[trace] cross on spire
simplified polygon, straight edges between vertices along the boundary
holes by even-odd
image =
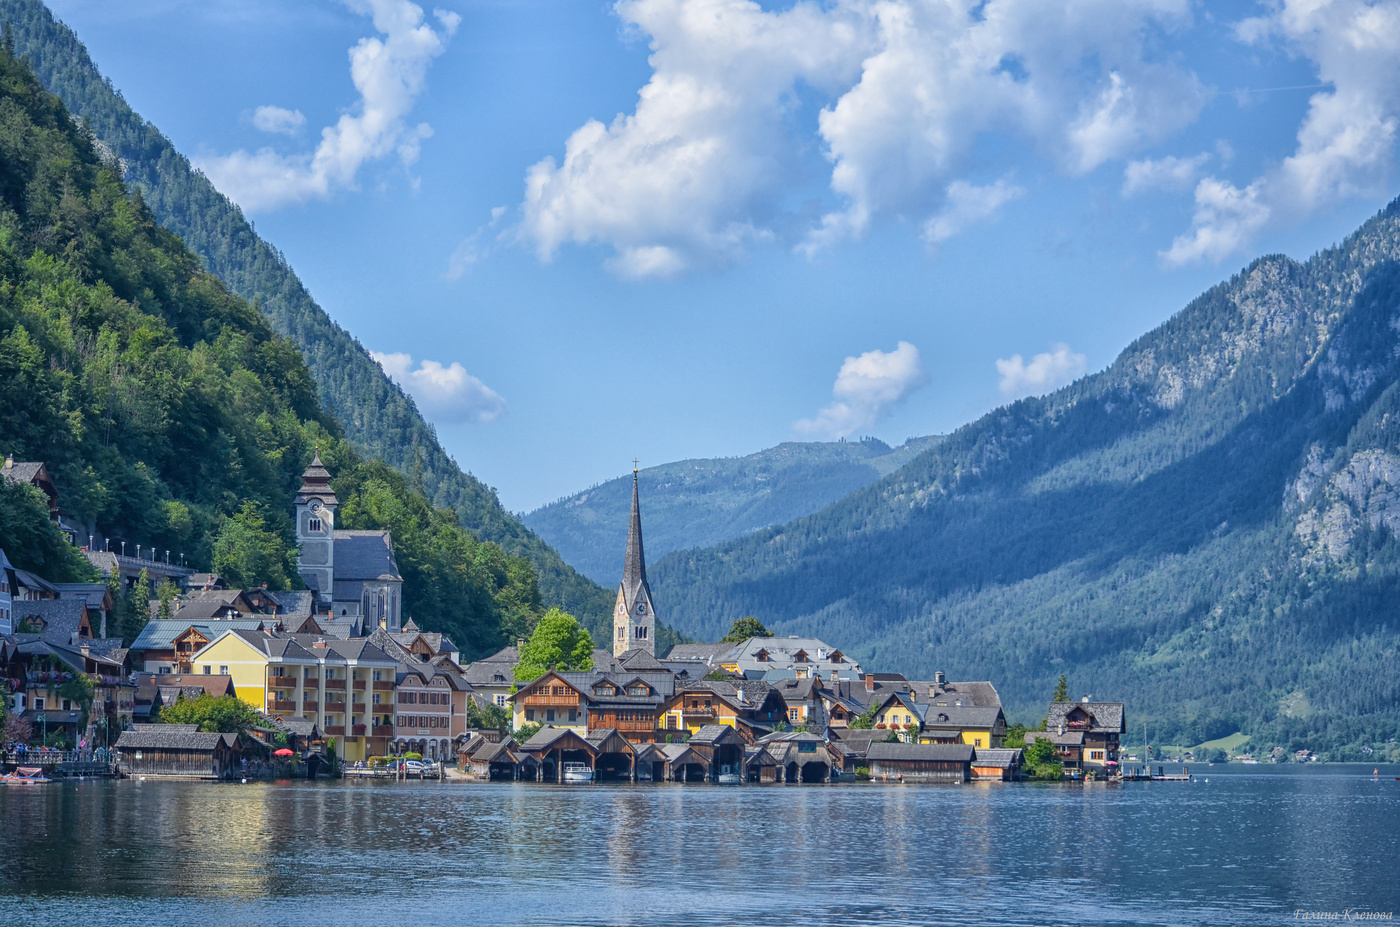
[[[634,466],[634,474],[638,472],[638,467],[639,461],[635,456],[633,460]]]

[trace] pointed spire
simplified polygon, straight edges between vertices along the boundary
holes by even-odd
[[[638,488],[638,476],[634,460],[634,481],[631,514],[625,559],[623,583],[626,591],[629,606],[636,601],[636,594],[639,588],[646,585],[646,576]]]
[[[324,504],[335,506],[338,502],[333,490],[330,485],[331,476],[319,457],[318,448],[312,462],[303,475],[303,483],[296,497],[296,503],[308,502],[313,497],[321,499]]]

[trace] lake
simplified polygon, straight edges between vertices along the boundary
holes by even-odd
[[[1367,766],[1198,766],[1194,783],[893,785],[866,783],[800,786],[588,785],[338,782],[259,784],[94,781],[34,787],[0,787],[0,922],[27,925],[298,925],[489,924],[493,925],[1004,924],[1295,924],[1294,912],[1400,911],[1400,768],[1384,767],[1375,783]]]

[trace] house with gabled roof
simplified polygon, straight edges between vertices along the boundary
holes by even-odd
[[[1087,696],[1079,702],[1051,702],[1048,709],[1045,732],[1027,732],[1028,745],[1034,737],[1052,740],[1066,768],[1077,768],[1110,771],[1118,767],[1121,737],[1126,731],[1124,703],[1089,702]]]
[[[752,680],[707,680],[703,679],[679,685],[674,695],[663,706],[658,735],[687,732],[692,735],[708,724],[721,724],[733,727],[750,743],[772,730],[775,725],[785,722],[787,707],[781,696],[766,683]]]

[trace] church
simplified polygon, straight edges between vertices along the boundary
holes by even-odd
[[[630,650],[640,650],[655,657],[655,614],[650,590],[647,582],[638,491],[638,472],[634,465],[634,481],[628,538],[626,548],[623,578],[618,591],[614,615],[613,655],[618,657]]]
[[[353,635],[367,634],[377,627],[395,633],[402,629],[402,579],[396,562],[392,538],[388,531],[336,530],[334,524],[338,501],[330,483],[330,475],[317,455],[303,475],[303,483],[295,498],[296,536],[298,547],[298,570],[308,589],[316,593],[319,613],[329,612],[332,621],[348,625]]]

